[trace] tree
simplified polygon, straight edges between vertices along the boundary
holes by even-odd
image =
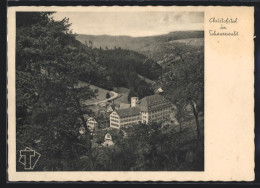
[[[109,99],[111,97],[108,91],[106,94],[106,98]]]
[[[87,51],[85,46],[79,43],[69,29],[70,24],[66,18],[60,21],[55,21],[51,18],[52,12],[17,12],[16,19],[16,29],[17,33],[16,38],[16,108],[17,120],[16,128],[17,148],[17,154],[19,154],[19,150],[29,146],[42,154],[42,158],[37,165],[36,170],[71,170],[75,169],[77,161],[82,153],[91,152],[91,144],[88,129],[82,138],[79,137],[79,127],[86,126],[86,121],[84,117],[84,113],[90,111],[83,106],[80,101],[94,97],[94,92],[87,87],[81,88],[74,87],[78,84],[78,77],[83,72],[87,72],[89,67],[94,60],[92,55]]]
[[[133,90],[135,89],[131,88],[128,94],[128,101],[130,102],[131,101],[131,97],[138,97],[138,94]]]
[[[89,45],[92,50],[93,47],[93,43],[90,39],[89,41]]]
[[[202,48],[196,51],[190,47],[186,45],[177,43],[175,47],[172,50],[179,59],[179,61],[173,62],[169,70],[165,72],[159,82],[160,85],[165,89],[166,93],[166,97],[170,99],[173,103],[177,105],[179,111],[182,115],[183,110],[187,108],[188,105],[191,106],[194,117],[195,118],[197,135],[197,140],[200,140],[201,136],[200,130],[199,113],[203,112],[204,106],[204,52]]]
[[[179,129],[181,132],[182,128],[182,123],[185,119],[186,111],[186,105],[183,104],[181,100],[176,103],[174,104],[176,105],[175,114],[174,114],[176,119],[178,120],[179,125]]]

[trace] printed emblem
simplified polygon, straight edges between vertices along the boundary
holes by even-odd
[[[27,170],[33,170],[41,155],[41,154],[35,151],[28,147],[27,146],[24,150],[20,150],[20,156],[19,161],[23,166],[24,164],[24,169]]]

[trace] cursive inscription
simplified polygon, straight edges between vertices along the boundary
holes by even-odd
[[[239,32],[238,34],[238,31],[228,32],[221,32],[214,30],[209,30],[210,37],[211,36],[238,36]]]
[[[238,19],[236,18],[217,18],[213,17],[209,19],[209,22],[212,23],[219,23],[232,24],[237,23]]]
[[[212,36],[238,36],[239,34],[239,33],[236,29],[235,31],[233,26],[230,25],[238,24],[238,18],[220,18],[212,17],[209,19],[209,23],[212,24],[217,24],[220,26],[216,29],[210,29],[209,31],[209,35]],[[231,29],[230,27],[231,27],[233,28]]]

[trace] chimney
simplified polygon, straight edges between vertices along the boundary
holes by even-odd
[[[138,97],[131,97],[131,107],[136,107],[136,104],[139,99]]]

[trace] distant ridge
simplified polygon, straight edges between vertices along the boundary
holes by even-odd
[[[100,35],[92,35],[78,34],[76,38],[81,42],[83,43],[87,42],[92,41],[93,45],[93,47],[98,48],[102,47],[101,48],[105,49],[106,47],[110,49],[115,47],[119,47],[125,49],[133,50],[138,51],[142,51],[143,48],[148,46],[153,45],[156,43],[168,42],[181,39],[196,38],[204,38],[204,31],[175,31],[167,34],[158,35],[154,36],[138,37],[126,36],[122,36]]]

